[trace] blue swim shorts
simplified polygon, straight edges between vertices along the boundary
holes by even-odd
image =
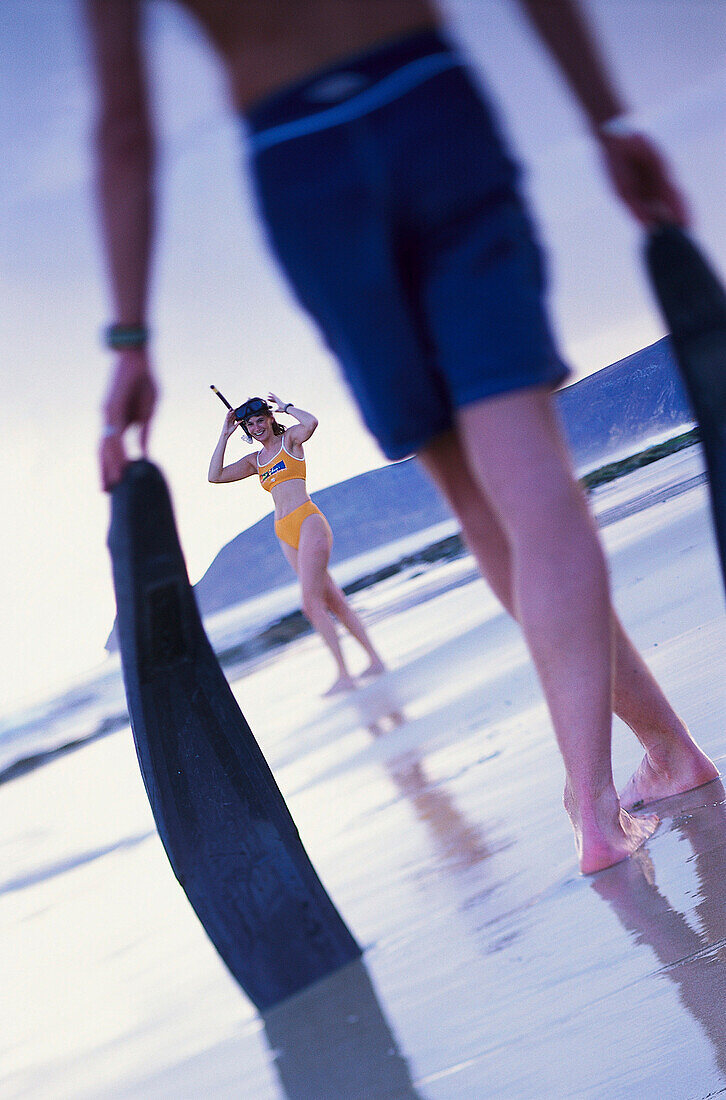
[[[302,305],[310,312],[341,366],[367,425],[390,460],[410,455],[453,426],[457,409],[481,399],[533,386],[557,386],[569,373],[558,355],[543,304],[544,278],[541,254],[517,187],[518,169],[508,154],[489,109],[454,48],[437,32],[425,32],[393,42],[331,67],[259,103],[246,116],[253,180],[270,241]]]

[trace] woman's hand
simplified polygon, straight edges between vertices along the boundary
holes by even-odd
[[[123,439],[126,429],[136,423],[139,428],[139,441],[142,455],[146,456],[149,430],[157,399],[157,387],[146,350],[119,351],[103,407],[104,426],[99,446],[99,458],[102,486],[105,491],[110,491],[121,479],[128,462]]]
[[[229,409],[226,414],[222,430],[222,435],[226,440],[229,439],[240,423],[236,418],[234,409]]]
[[[273,411],[273,413],[277,413],[284,414],[285,408],[291,403],[284,403],[278,396],[271,392],[268,395],[268,402],[272,403],[277,406]]]

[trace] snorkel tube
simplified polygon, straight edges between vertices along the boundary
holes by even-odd
[[[273,427],[275,435],[283,435],[283,429],[274,419],[274,415],[268,403],[263,398],[250,398],[242,405],[235,409],[213,383],[210,388],[221,400],[227,409],[235,413],[236,422],[241,428],[249,443],[253,440],[246,427],[246,417],[259,412],[263,412],[273,418]]]
[[[210,388],[219,398],[229,411],[234,408],[217,388],[213,383]]]
[[[251,441],[251,437],[247,431],[243,420],[237,416],[237,412],[215,385],[211,384],[210,388],[219,398],[229,411],[235,411],[236,425],[240,426],[249,443]]]

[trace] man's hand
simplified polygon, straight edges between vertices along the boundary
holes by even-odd
[[[104,427],[99,446],[99,457],[102,486],[105,491],[109,491],[119,482],[128,463],[122,435],[134,423],[139,426],[139,441],[142,455],[146,456],[149,430],[157,399],[157,386],[151,370],[147,352],[142,349],[118,352],[109,388],[103,405]]]
[[[669,169],[655,145],[640,133],[610,134],[600,131],[598,135],[606,167],[615,190],[637,220],[647,228],[666,222],[683,227],[687,226],[689,218],[686,202],[671,178]]]

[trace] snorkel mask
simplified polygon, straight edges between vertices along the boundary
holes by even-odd
[[[246,427],[246,421],[248,417],[255,415],[261,415],[272,416],[272,410],[266,401],[258,397],[254,397],[247,400],[240,406],[234,410],[235,416],[243,431],[248,441],[251,442],[252,438]]]

